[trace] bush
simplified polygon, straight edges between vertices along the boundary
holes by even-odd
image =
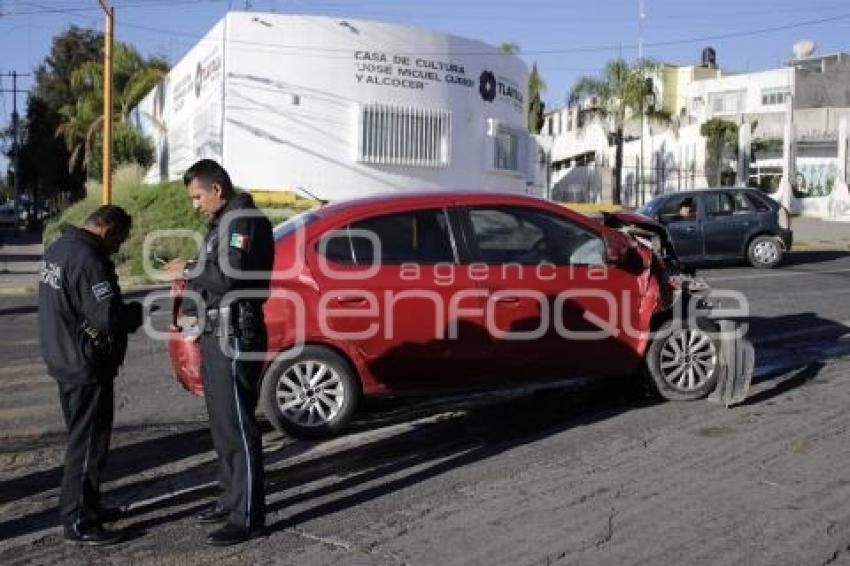
[[[154,184],[143,184],[144,170],[139,165],[126,165],[118,168],[113,177],[113,203],[122,207],[133,217],[133,227],[130,237],[113,259],[121,275],[144,276],[143,246],[145,237],[154,230],[171,229],[193,230],[201,234],[206,232],[205,221],[193,211],[183,184],[178,181]],[[52,243],[59,235],[59,227],[63,224],[83,225],[86,217],[101,204],[102,184],[91,180],[86,185],[87,196],[64,211],[60,218],[46,226],[44,234],[45,245]],[[188,258],[197,257],[198,250],[194,239],[185,237],[157,238],[152,251],[163,259],[168,260],[179,256]],[[288,207],[263,209],[274,224],[292,215],[295,211]]]

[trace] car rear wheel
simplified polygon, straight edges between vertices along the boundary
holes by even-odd
[[[753,267],[760,268],[773,268],[781,261],[783,254],[782,247],[777,238],[770,236],[758,236],[751,241],[748,247],[748,258],[749,262]]]
[[[354,413],[360,398],[359,382],[349,362],[334,351],[318,346],[305,346],[299,354],[289,359],[282,357],[273,363],[266,372],[261,389],[261,402],[264,413],[273,426],[278,430],[296,438],[311,439],[326,438],[337,434],[347,425]]]
[[[667,322],[657,333],[657,337],[649,347],[646,358],[646,365],[651,388],[662,398],[673,401],[686,401],[699,399],[705,397],[715,388],[720,370],[720,344],[716,337],[716,329],[713,323],[703,320],[693,323]]]

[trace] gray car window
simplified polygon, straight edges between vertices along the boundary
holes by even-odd
[[[529,264],[550,263],[557,265],[588,265],[603,264],[605,260],[605,242],[600,236],[562,217],[542,211],[520,207],[476,207],[469,210],[479,260],[489,263],[511,263]]]

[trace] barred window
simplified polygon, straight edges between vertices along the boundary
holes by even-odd
[[[375,104],[362,106],[359,118],[359,137],[358,160],[365,163],[439,168],[448,167],[450,162],[451,115],[449,111]]]

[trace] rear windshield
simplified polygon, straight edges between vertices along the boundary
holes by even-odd
[[[294,216],[281,223],[275,227],[273,233],[275,241],[278,241],[290,234],[294,232],[299,228],[303,227],[315,221],[319,216],[314,213],[309,211],[305,211]]]

